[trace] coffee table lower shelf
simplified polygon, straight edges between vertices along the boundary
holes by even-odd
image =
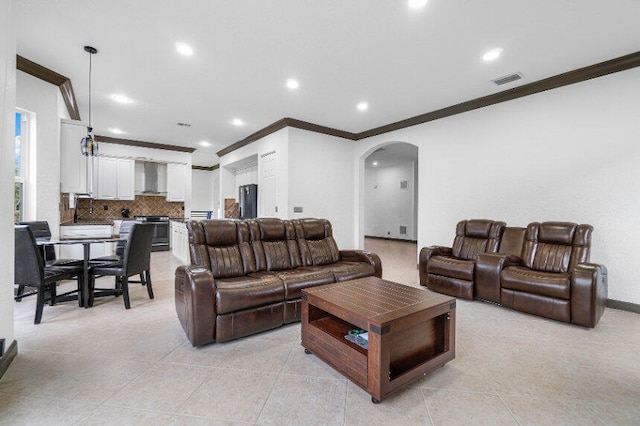
[[[374,403],[382,401],[387,395],[414,380],[442,366],[455,357],[455,299],[438,300],[436,305],[414,311],[408,310],[393,318],[385,317],[388,321],[378,323],[374,315],[363,316],[330,304],[310,293],[303,296],[302,311],[302,345],[307,353],[312,353],[341,373],[370,394]],[[346,339],[345,335],[355,328],[368,331],[368,350]]]

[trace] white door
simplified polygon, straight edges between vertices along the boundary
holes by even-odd
[[[258,193],[260,201],[260,211],[258,215],[261,217],[278,217],[282,214],[278,212],[277,199],[276,172],[276,152],[272,152],[261,156],[261,180]]]

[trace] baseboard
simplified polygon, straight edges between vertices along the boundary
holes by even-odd
[[[638,304],[611,299],[607,299],[606,306],[610,308],[636,313],[640,313],[640,304]]]
[[[9,367],[11,363],[18,353],[17,348],[17,341],[13,340],[12,342],[6,350],[4,354],[0,359],[0,379],[2,377]]]
[[[383,240],[394,241],[405,242],[417,244],[417,240],[413,240],[396,238],[385,237],[373,236],[365,235],[364,238],[377,239]]]

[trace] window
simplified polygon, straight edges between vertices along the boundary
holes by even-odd
[[[14,222],[22,221],[24,217],[24,206],[27,170],[27,132],[28,128],[27,123],[27,114],[17,111],[15,115],[15,180],[14,203]]]

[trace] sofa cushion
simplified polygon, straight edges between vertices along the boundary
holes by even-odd
[[[428,274],[433,274],[470,281],[473,281],[474,275],[475,262],[472,260],[468,260],[460,259],[449,256],[441,256],[432,256],[427,263],[427,268]]]
[[[223,278],[238,277],[244,275],[244,271],[240,248],[236,245],[223,247],[207,247],[211,266],[211,270],[214,278]]]
[[[283,283],[275,274],[268,272],[257,272],[246,276],[220,279],[215,280],[216,290],[216,310],[217,314],[223,314],[266,305],[273,303],[284,301],[284,288]]]
[[[257,270],[275,271],[292,269],[301,266],[301,261],[293,225],[289,221],[285,221],[275,218],[260,218],[250,223],[252,244],[254,255],[257,260],[256,264]]]
[[[210,246],[226,246],[235,245],[237,242],[237,222],[230,220],[212,220],[210,221],[202,221],[203,230],[204,230],[205,243]]]
[[[332,270],[324,267],[304,267],[293,270],[278,272],[277,276],[283,281],[285,290],[285,300],[292,300],[300,298],[301,294],[301,289],[327,284],[333,283],[336,281]]]
[[[339,261],[339,252],[332,234],[332,229],[329,221],[322,219],[300,219],[294,221],[296,234],[303,266],[312,266],[327,265]]]
[[[570,279],[569,274],[531,270],[525,267],[515,266],[504,268],[501,274],[501,288],[516,290],[527,293],[540,295],[562,299],[570,299]]]
[[[364,277],[373,276],[375,273],[375,269],[372,265],[359,262],[352,262],[341,261],[325,266],[325,267],[330,269],[334,274],[336,282],[340,282]]]

